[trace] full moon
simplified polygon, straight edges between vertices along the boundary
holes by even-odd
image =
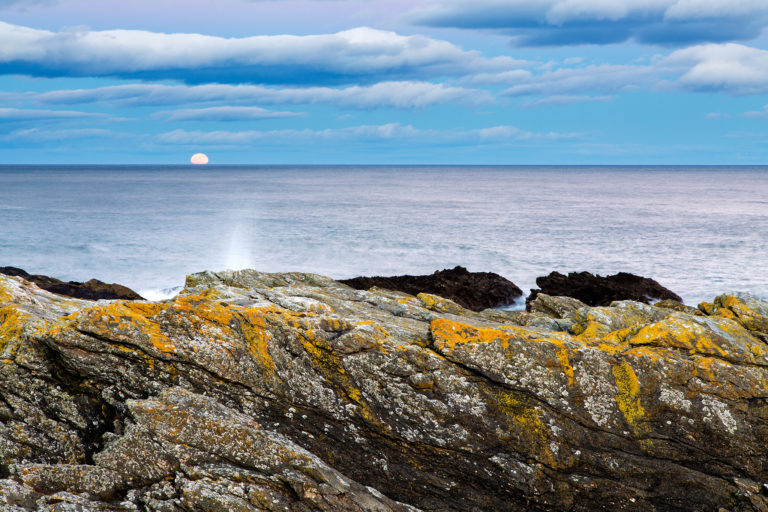
[[[190,159],[191,164],[202,165],[206,164],[210,161],[207,155],[203,153],[195,153]]]

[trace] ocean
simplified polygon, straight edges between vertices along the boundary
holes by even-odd
[[[472,271],[490,271],[504,275],[526,291],[535,286],[535,278],[552,272],[588,271],[605,275],[625,271],[653,278],[693,305],[727,291],[742,291],[768,298],[768,167],[657,167],[285,166],[0,166],[0,266],[14,266],[67,280],[97,279],[124,284],[150,299],[168,296],[184,282],[185,275],[203,270],[252,268],[267,272],[304,271],[340,278],[368,275],[420,274],[461,265]]]

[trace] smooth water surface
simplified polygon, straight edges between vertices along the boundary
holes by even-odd
[[[424,273],[461,264],[474,271],[492,271],[504,275],[526,290],[534,286],[536,277],[557,270],[563,272],[585,270],[603,274],[627,271],[656,279],[691,303],[711,299],[720,292],[738,290],[768,297],[768,167],[420,167],[118,166],[0,166],[0,266],[15,266],[68,280],[96,279],[121,283],[143,293],[183,284],[184,275],[206,269],[253,268],[264,271],[308,271],[335,277]]]

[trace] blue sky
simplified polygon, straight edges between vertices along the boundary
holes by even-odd
[[[191,0],[183,3],[166,0],[0,0],[0,157],[4,163],[186,163],[192,153],[207,152],[212,163],[229,164],[380,164],[766,164],[768,157],[768,5],[765,0],[396,0]]]

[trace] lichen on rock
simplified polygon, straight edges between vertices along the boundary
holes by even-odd
[[[572,299],[538,295],[529,312],[469,311],[448,300],[424,293],[416,297],[383,289],[355,290],[323,276],[242,271],[193,274],[178,297],[165,301],[81,301],[50,294],[15,277],[0,277],[0,510],[190,511],[312,510],[387,511],[428,510],[502,510],[755,511],[768,509],[768,456],[768,303],[745,295],[723,295],[695,310],[671,303],[650,305],[627,301],[592,308]]]

